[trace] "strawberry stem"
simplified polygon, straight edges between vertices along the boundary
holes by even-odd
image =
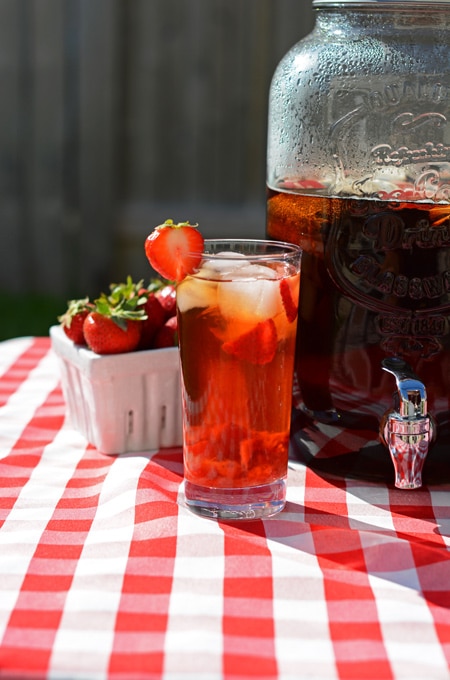
[[[198,223],[192,224],[188,221],[175,223],[172,219],[167,219],[164,223],[156,227],[156,229],[160,229],[168,227],[177,228],[187,227],[198,228]]]
[[[147,319],[147,315],[142,307],[146,302],[146,295],[140,293],[143,286],[143,279],[135,283],[129,275],[125,283],[111,283],[109,296],[103,293],[94,301],[96,311],[101,314],[110,318],[122,329],[126,330],[126,321],[131,320],[139,320],[143,321]]]

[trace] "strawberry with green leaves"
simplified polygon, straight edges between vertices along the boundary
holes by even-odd
[[[162,277],[171,281],[178,282],[194,271],[201,261],[204,243],[203,238],[196,225],[192,225],[188,222],[183,222],[176,224],[171,220],[167,220],[161,225],[157,226],[145,241],[145,252],[150,264]]]
[[[84,322],[83,329],[87,344],[90,349],[100,355],[130,352],[136,350],[140,341],[141,331],[141,321],[134,319],[127,319],[122,316],[118,316],[94,311],[87,316]]]
[[[93,310],[94,306],[90,301],[88,297],[76,300],[69,300],[66,312],[57,318],[60,323],[66,336],[76,344],[81,345],[86,345],[83,330],[83,323],[89,312]]]
[[[95,309],[86,316],[83,325],[84,337],[89,348],[99,354],[112,354],[136,351],[140,341],[142,329],[142,323],[146,318],[144,307],[146,300],[145,296],[140,295],[139,291],[142,287],[142,281],[135,285],[129,276],[125,284],[111,284],[109,295],[102,294],[95,302]]]

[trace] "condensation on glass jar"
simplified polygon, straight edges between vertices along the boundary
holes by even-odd
[[[303,246],[295,399],[291,454],[320,469],[373,478],[392,479],[392,467],[420,448],[426,482],[450,480],[450,63],[450,1],[408,0],[401,2],[378,0],[332,2],[315,0],[316,22],[313,32],[293,47],[278,65],[272,81],[269,102],[267,165],[267,236],[294,242]],[[400,420],[402,380],[414,380],[405,419]],[[382,363],[393,359],[406,368],[389,372]]]

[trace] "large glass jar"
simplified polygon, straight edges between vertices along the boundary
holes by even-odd
[[[312,33],[293,47],[278,65],[271,86],[269,106],[267,172],[267,236],[294,242],[303,246],[296,380],[296,407],[293,417],[292,445],[295,456],[323,470],[374,477],[392,477],[391,463],[379,435],[385,412],[392,408],[396,382],[381,364],[391,357],[403,359],[425,386],[436,439],[428,455],[425,471],[428,481],[450,477],[449,399],[450,393],[450,2],[369,0],[314,1],[317,22]]]

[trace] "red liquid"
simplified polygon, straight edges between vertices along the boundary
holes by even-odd
[[[407,202],[383,202],[376,200],[314,196],[269,191],[267,232],[270,238],[298,243],[303,249],[296,373],[302,401],[312,411],[342,410],[382,414],[393,405],[394,380],[381,369],[381,360],[387,356],[400,356],[406,360],[427,387],[429,411],[435,416],[449,410],[450,376],[450,231],[449,222],[450,206]]]
[[[251,313],[224,318],[218,305],[196,306],[183,312],[178,309],[184,422],[184,464],[186,481],[202,486],[224,489],[242,488],[267,484],[285,477],[287,469],[289,432],[291,411],[296,322],[288,320],[280,299],[277,303],[277,313],[272,317],[276,330],[273,358],[263,363],[243,359],[224,350],[228,342],[251,329],[262,320]],[[179,286],[176,298],[181,302],[183,294],[191,295],[194,286],[217,285],[217,282],[198,281],[195,276],[186,278]],[[289,279],[298,293],[299,275],[295,274]],[[240,285],[244,287],[250,284],[243,280]],[[228,286],[227,281],[221,281],[220,286]],[[277,292],[280,284],[275,280]],[[255,346],[255,358],[259,350]]]

